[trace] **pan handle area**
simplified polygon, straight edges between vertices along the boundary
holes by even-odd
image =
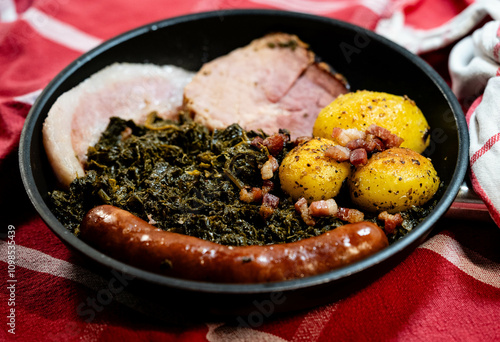
[[[445,217],[457,219],[461,219],[483,221],[492,221],[492,219],[485,204],[477,194],[473,190],[470,184],[466,181],[464,181],[454,201],[445,215]]]

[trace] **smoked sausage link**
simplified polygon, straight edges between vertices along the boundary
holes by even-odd
[[[221,245],[190,236],[164,231],[153,226],[127,211],[108,205],[103,205],[90,210],[85,217],[80,228],[81,239],[107,255],[136,267],[164,275],[186,279],[222,283],[253,283],[279,281],[300,278],[323,273],[362,259],[388,246],[387,237],[377,225],[370,222],[361,222],[342,226],[318,236],[291,243],[260,246],[248,246],[234,247]]]

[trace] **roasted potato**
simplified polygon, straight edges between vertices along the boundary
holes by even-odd
[[[419,153],[423,152],[430,142],[429,131],[430,127],[421,111],[412,100],[405,96],[398,96],[381,92],[365,91],[358,91],[339,96],[319,113],[313,128],[313,135],[316,136],[331,139],[333,128],[337,127],[345,129],[353,128],[365,131],[372,123],[390,130],[392,132],[405,140],[400,147],[407,147]]]
[[[410,149],[404,148],[392,148],[373,155],[364,166],[359,167],[353,172],[348,181],[352,201],[361,208],[371,212],[387,211],[393,213],[407,210],[414,206],[420,206],[430,200],[439,188],[440,180],[430,160]]]
[[[286,155],[281,164],[279,170],[279,176],[282,189],[296,200],[301,197],[305,197],[308,202],[325,199],[329,199],[335,197],[339,192],[344,181],[350,173],[350,162],[338,162],[324,155],[325,150],[330,146],[336,145],[333,141],[322,138],[313,138],[305,143],[296,147]]]

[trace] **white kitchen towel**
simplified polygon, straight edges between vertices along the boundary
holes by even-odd
[[[500,38],[499,25],[500,21],[492,21],[487,23],[481,28],[477,30],[470,36],[463,39],[455,45],[450,54],[449,63],[450,74],[452,81],[452,89],[456,96],[463,102],[467,99],[474,99],[482,94],[490,78],[497,76],[500,65],[499,53],[500,47],[499,42]]]
[[[487,206],[491,216],[499,227],[500,225],[500,144],[496,143],[500,141],[500,21],[490,21],[471,35],[465,38],[455,45],[450,54],[449,65],[453,91],[462,102],[468,102],[477,97],[467,112],[467,121],[469,126],[470,144],[470,156],[471,179],[474,191],[480,196]]]

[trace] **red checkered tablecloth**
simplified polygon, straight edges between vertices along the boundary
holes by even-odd
[[[345,0],[331,1],[309,0],[144,0],[140,2],[127,0],[82,1],[78,0],[0,0],[0,280],[0,341],[119,341],[140,340],[157,341],[413,341],[500,341],[500,231],[493,221],[475,221],[444,219],[437,224],[433,234],[404,261],[372,284],[337,301],[305,311],[274,316],[257,324],[243,324],[250,318],[242,315],[239,326],[215,317],[202,322],[170,319],[153,320],[140,297],[126,289],[112,298],[104,298],[100,290],[108,285],[108,280],[90,270],[85,259],[69,251],[42,221],[30,203],[20,179],[17,154],[22,126],[34,100],[53,77],[78,56],[113,36],[146,23],[185,14],[219,9],[248,8],[277,9],[310,13],[344,20],[376,31],[400,43],[426,59],[447,81],[451,82],[447,64],[451,47],[460,39],[491,18],[500,5],[500,1],[432,0]],[[15,253],[15,274],[10,278],[9,268]]]

